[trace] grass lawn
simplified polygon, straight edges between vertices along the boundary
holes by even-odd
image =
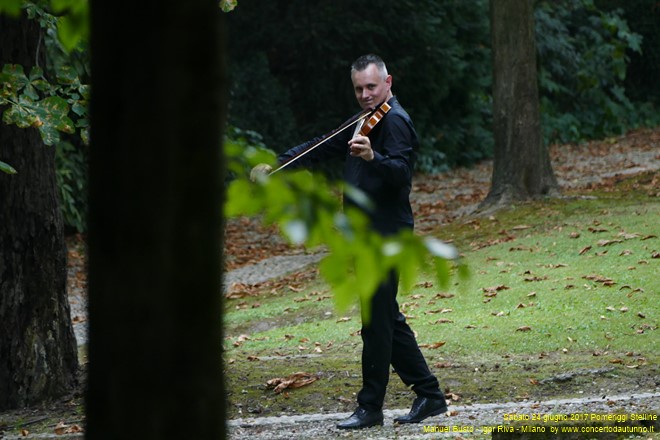
[[[422,277],[412,292],[398,296],[400,304],[444,390],[459,403],[613,394],[656,390],[658,385],[658,325],[660,284],[660,202],[657,188],[651,188],[652,176],[642,175],[600,192],[514,206],[491,217],[467,218],[440,229],[435,235],[457,245],[470,269],[470,279],[455,280],[446,290],[433,285],[432,276]],[[228,385],[230,418],[312,412],[352,411],[360,384],[360,322],[356,308],[340,314],[335,309],[331,292],[319,277],[310,281],[303,290],[283,288],[262,291],[259,295],[225,301],[226,375]],[[276,393],[265,384],[269,380],[301,371],[319,378],[309,385]],[[386,402],[386,408],[407,408],[414,395],[392,374]]]

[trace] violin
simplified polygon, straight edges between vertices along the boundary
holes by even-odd
[[[386,101],[372,110],[366,110],[359,115],[355,120],[350,121],[327,134],[319,141],[285,162],[268,174],[271,175],[281,170],[340,133],[352,126],[356,124],[356,128],[353,137],[358,135],[367,136],[372,129],[379,123],[392,107]]]
[[[355,135],[367,136],[369,133],[380,121],[391,108],[391,106],[385,102],[369,113],[368,119],[366,119],[366,122],[362,123],[356,131]]]

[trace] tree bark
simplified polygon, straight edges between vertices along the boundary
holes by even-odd
[[[222,350],[222,174],[221,135],[225,117],[224,26],[217,0],[168,2],[112,2],[93,0],[91,4],[92,103],[91,116],[89,247],[89,311],[90,333],[86,439],[217,439],[225,437]]]
[[[533,0],[490,0],[493,70],[494,165],[491,190],[481,206],[505,205],[512,201],[529,199],[558,193],[558,185],[552,169],[548,150],[543,141],[541,132],[534,29]]]
[[[16,168],[19,174],[11,175],[0,173],[0,410],[27,406],[64,395],[75,386],[78,366],[76,341],[74,336],[66,290],[66,252],[55,177],[55,149],[43,144],[36,128],[23,129],[0,122],[0,159]],[[44,66],[43,53],[38,52],[41,30],[36,21],[24,18],[14,19],[0,14],[0,30],[2,37],[0,48],[0,67],[6,63],[21,64],[28,72],[38,58]]]

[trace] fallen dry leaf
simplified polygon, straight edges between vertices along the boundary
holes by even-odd
[[[528,225],[518,225],[513,227],[512,226],[512,230],[524,230],[529,229],[532,227]]]
[[[450,392],[446,393],[445,394],[446,399],[447,399],[455,402],[460,400],[461,398],[461,396],[457,394]]]
[[[613,280],[609,278],[602,275],[596,274],[592,274],[590,275],[586,275],[581,278],[585,279],[599,283],[601,283],[606,286],[611,286],[617,283]]]
[[[442,363],[438,363],[434,364],[434,367],[437,368],[441,369],[444,368],[451,368],[452,366],[453,365],[449,362],[440,362]]]
[[[441,347],[445,345],[447,343],[444,341],[440,341],[435,343],[429,344],[421,344],[420,347],[432,349],[436,349]]]
[[[60,421],[56,426],[54,429],[55,434],[58,435],[70,434],[83,432],[83,430],[80,426],[76,424],[72,425],[68,425],[66,424],[62,421]]]
[[[613,240],[600,240],[597,242],[598,246],[605,247],[603,246],[608,246],[614,244],[621,243],[624,241],[615,239]]]
[[[441,292],[442,293],[438,293],[432,298],[437,299],[445,299],[452,298],[456,295],[453,294]]]
[[[526,277],[525,276],[524,281],[528,282],[543,281],[548,279],[548,277],[546,276],[541,277],[537,276],[532,276],[530,277]]]
[[[432,310],[425,312],[425,314],[440,314],[449,313],[453,312],[453,309],[449,308],[444,308],[440,309]]]
[[[268,388],[273,388],[276,393],[280,393],[286,389],[293,389],[302,387],[310,384],[318,380],[318,376],[310,373],[302,372],[296,372],[285,378],[275,378],[268,380],[266,384]]]

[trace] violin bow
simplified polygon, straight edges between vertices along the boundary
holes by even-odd
[[[348,128],[369,117],[376,113],[381,107],[382,103],[373,110],[365,111],[356,118],[356,119],[345,125],[340,127],[310,147],[289,159],[277,168],[269,173],[270,176],[283,169],[289,165],[334,137]]]

